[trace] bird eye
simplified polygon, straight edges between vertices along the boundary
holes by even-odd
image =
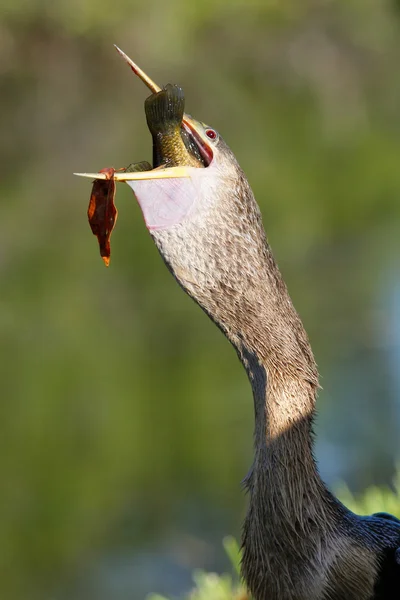
[[[211,129],[207,129],[205,132],[208,138],[212,139],[210,140],[215,140],[217,138],[217,134],[215,130]]]

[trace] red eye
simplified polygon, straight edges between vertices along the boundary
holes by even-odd
[[[207,129],[205,133],[206,133],[207,137],[208,137],[213,140],[215,140],[217,136],[217,134],[215,130],[211,129]]]

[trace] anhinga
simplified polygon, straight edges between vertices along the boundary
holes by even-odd
[[[254,461],[245,483],[249,493],[249,506],[243,529],[242,574],[255,600],[400,600],[400,521],[385,512],[366,517],[354,514],[336,499],[321,480],[313,454],[313,422],[318,384],[318,372],[306,332],[293,305],[266,238],[259,209],[247,179],[230,149],[217,132],[183,113],[183,96],[175,86],[168,86],[162,90],[125,55],[120,51],[135,73],[143,79],[153,93],[146,102],[146,113],[153,140],[155,170],[136,173],[115,173],[115,179],[126,182],[131,186],[142,209],[150,234],[169,269],[185,292],[198,303],[232,343],[248,375],[253,391],[255,416]],[[171,107],[171,103],[180,102],[178,150],[172,146],[177,140],[176,127],[168,133],[152,110],[157,106]]]

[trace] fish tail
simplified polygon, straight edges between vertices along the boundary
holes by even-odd
[[[161,91],[153,94],[146,99],[145,104],[145,111],[148,126],[152,134],[163,133],[169,133],[181,126],[184,110],[184,106],[185,102],[183,89],[176,85],[167,84]]]

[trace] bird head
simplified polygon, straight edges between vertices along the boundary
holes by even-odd
[[[259,209],[247,180],[234,155],[219,133],[213,128],[183,112],[182,123],[182,135],[189,153],[200,159],[196,166],[180,157],[173,167],[165,169],[155,169],[125,182],[133,189],[143,213],[147,227],[165,262],[181,286],[211,317],[228,335],[233,341],[238,332],[246,327],[246,322],[256,317],[258,298],[269,257]],[[173,86],[166,86],[163,91],[128,57],[118,49],[135,73],[142,79],[155,95],[162,94]]]

